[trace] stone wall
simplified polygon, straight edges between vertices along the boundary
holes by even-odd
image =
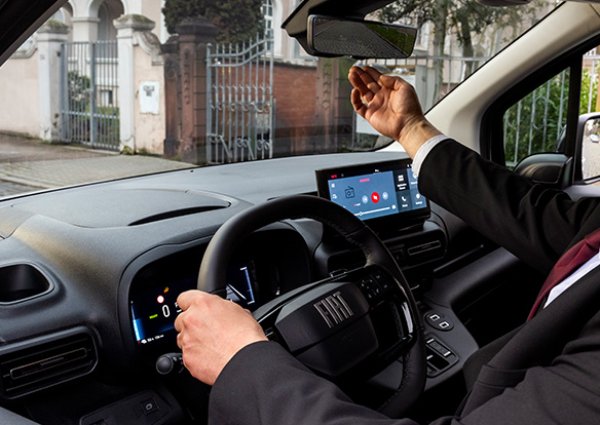
[[[38,87],[39,80],[38,75],[38,53],[36,49],[28,56],[13,55],[0,69],[0,106],[0,132],[19,133],[31,137],[39,137],[40,129],[40,117]]]

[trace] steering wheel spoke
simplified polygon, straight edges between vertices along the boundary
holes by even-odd
[[[281,296],[256,311],[255,316],[269,338],[280,343],[305,364],[322,375],[335,378],[364,363],[360,368],[372,375],[396,359],[409,348],[414,336],[415,328],[402,286],[386,271],[375,265],[370,265],[304,286],[298,292]]]

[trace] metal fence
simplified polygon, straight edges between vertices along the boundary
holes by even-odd
[[[552,78],[525,96],[518,102],[507,110],[503,117],[503,126],[505,159],[507,166],[514,166],[523,158],[535,152],[556,151],[566,124],[567,112],[569,72],[565,70]]]
[[[64,142],[84,144],[94,148],[100,148],[110,150],[118,150],[120,141],[119,130],[118,85],[118,66],[117,41],[101,41],[96,43],[84,42],[72,42],[63,44],[61,54],[62,59],[61,76],[61,86],[62,138]]]
[[[207,51],[207,162],[212,163],[222,163],[271,158],[273,154],[274,101],[273,92],[273,64],[272,39],[268,38],[262,39],[258,38],[250,43],[208,45]]]
[[[514,166],[523,158],[536,152],[557,151],[564,136],[567,116],[569,87],[569,70],[567,69],[553,77],[530,93],[525,96],[517,103],[507,110],[504,116],[504,136],[506,160],[507,165]],[[598,69],[600,62],[600,56],[593,51],[584,55],[580,99],[579,115],[597,111],[598,89]]]

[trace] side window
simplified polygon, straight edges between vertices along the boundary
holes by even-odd
[[[532,91],[526,94],[506,110],[503,117],[504,150],[506,165],[512,168],[522,159],[532,154],[542,152],[562,152],[567,117],[569,85],[569,69],[565,69],[540,85]]]
[[[572,68],[566,68],[541,84],[530,92],[526,93],[506,110],[503,116],[504,154],[506,165],[511,168],[524,158],[532,154],[544,152],[565,152],[566,125],[569,106],[569,85]],[[579,116],[600,111],[599,83],[600,65],[600,46],[581,56],[581,83],[579,95]],[[600,175],[600,116],[588,121],[584,127],[581,151],[581,175],[584,180],[597,179]]]

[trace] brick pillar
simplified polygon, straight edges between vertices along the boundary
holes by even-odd
[[[320,152],[336,152],[343,146],[349,146],[352,138],[352,108],[350,104],[350,86],[347,80],[347,75],[352,62],[341,58],[330,59],[321,57],[318,62],[317,75],[316,107],[317,115],[317,125],[323,128],[323,138]]]
[[[345,58],[338,58],[337,63],[337,69],[336,86],[337,88],[335,101],[336,105],[336,113],[334,117],[334,123],[336,131],[336,145],[338,149],[343,146],[347,147],[351,146],[353,137],[353,131],[354,111],[350,101],[351,91],[351,86],[348,80],[348,72],[355,62],[353,59]]]
[[[206,105],[207,101],[206,84],[206,47],[208,43],[214,42],[217,32],[216,27],[205,18],[188,18],[176,27],[179,35],[178,43],[179,63],[179,90],[180,94],[179,101],[181,106],[180,117],[180,137],[177,152],[181,160],[198,164],[203,164],[207,162],[206,153]]]

